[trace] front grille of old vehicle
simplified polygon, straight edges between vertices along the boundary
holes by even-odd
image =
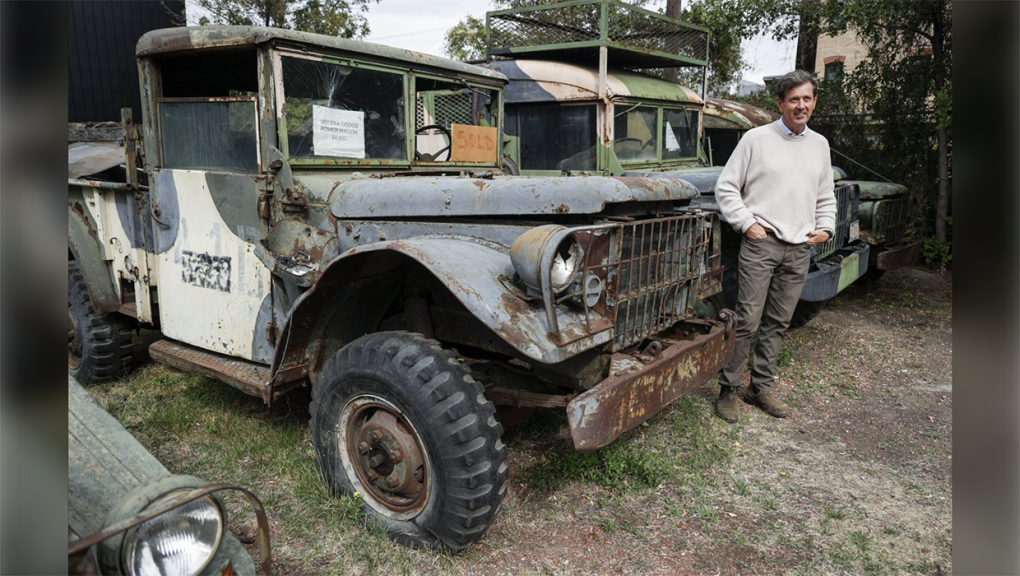
[[[848,240],[851,221],[857,220],[857,207],[859,203],[859,189],[857,185],[836,185],[834,192],[837,202],[836,229],[833,237],[816,248],[816,258],[820,260],[829,256],[845,245]]]
[[[909,198],[903,197],[878,201],[872,221],[874,228],[873,232],[886,243],[896,243],[902,241],[906,233],[910,218]]]
[[[687,214],[678,216],[631,222],[622,225],[618,268],[616,327],[613,348],[617,350],[629,346],[665,329],[684,317],[697,298],[701,268],[704,261],[704,253],[710,242],[705,226],[706,216],[701,214]]]

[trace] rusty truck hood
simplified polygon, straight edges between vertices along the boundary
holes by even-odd
[[[654,172],[632,171],[623,172],[622,177],[638,177],[662,179],[681,179],[696,188],[700,195],[714,195],[714,188],[722,169],[721,167],[696,167],[682,168],[681,167]]]
[[[338,183],[330,196],[330,209],[336,218],[372,218],[458,216],[517,216],[547,214],[596,214],[614,203],[692,200],[699,195],[697,188],[686,180],[649,174],[638,177],[573,176],[558,178],[543,177],[539,178],[504,176],[481,178],[446,176],[425,176],[352,180]]]

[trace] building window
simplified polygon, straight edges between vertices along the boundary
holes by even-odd
[[[824,71],[824,79],[827,83],[842,84],[844,73],[844,62],[840,60],[835,60],[825,64]]]

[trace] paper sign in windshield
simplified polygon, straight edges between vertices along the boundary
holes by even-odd
[[[341,110],[320,106],[313,105],[313,153],[317,156],[321,156],[362,159],[366,157],[365,147],[364,112],[358,111]]]
[[[670,124],[667,120],[666,127],[666,150],[680,150],[680,145]]]

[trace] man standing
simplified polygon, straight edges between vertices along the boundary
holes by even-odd
[[[754,336],[758,334],[749,389],[744,394],[746,400],[776,417],[786,417],[790,408],[771,393],[774,366],[782,345],[783,334],[788,326],[806,280],[810,258],[810,247],[828,241],[835,228],[836,203],[828,142],[824,137],[810,130],[807,125],[815,105],[818,82],[809,72],[797,70],[783,76],[775,87],[781,118],[774,123],[749,130],[739,142],[717,181],[715,195],[724,219],[737,231],[743,235],[738,266],[737,334],[734,355],[720,376],[721,392],[716,404],[716,412],[726,422],[737,422],[741,378]]]

